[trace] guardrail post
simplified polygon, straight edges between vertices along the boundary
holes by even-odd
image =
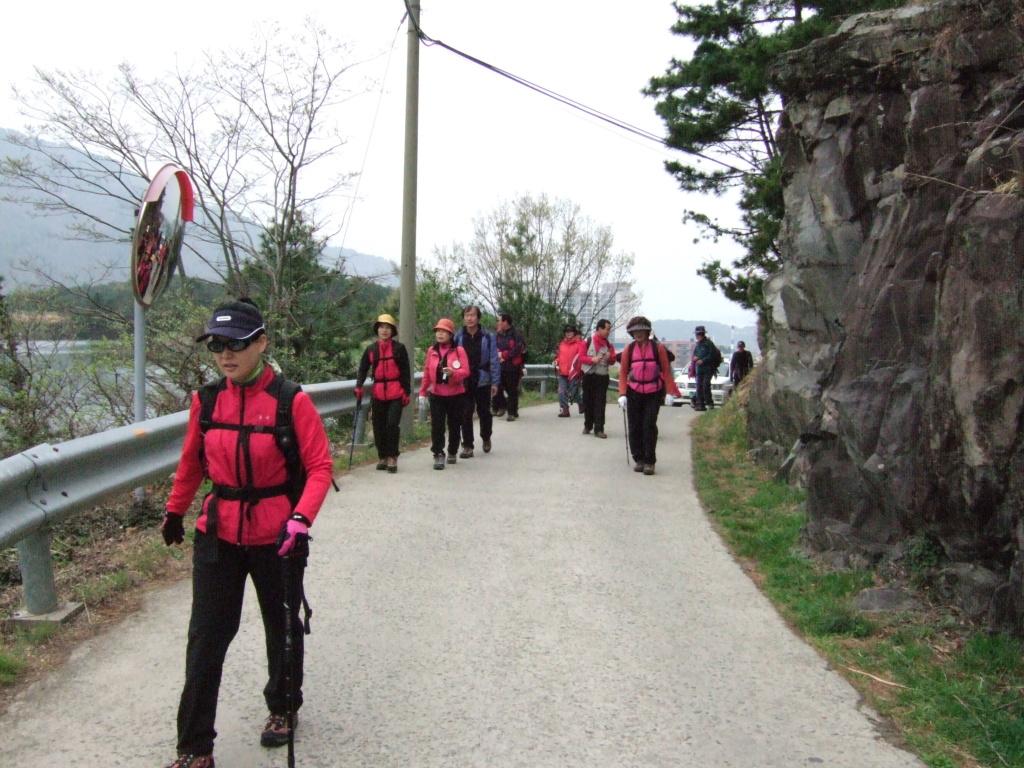
[[[547,393],[547,376],[541,380],[540,387],[540,393],[541,397],[546,397]]]
[[[417,415],[417,421],[424,424],[427,420],[427,414],[428,406],[426,402],[419,402],[417,408],[418,408]]]
[[[47,614],[56,610],[58,603],[54,582],[53,568],[48,536],[45,529],[41,529],[20,540],[16,545],[23,586],[25,604],[27,612],[34,615]]]

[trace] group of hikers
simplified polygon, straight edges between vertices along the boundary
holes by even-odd
[[[211,482],[196,523],[193,550],[193,597],[185,661],[185,679],[177,714],[177,759],[167,768],[214,768],[215,717],[224,659],[239,626],[246,580],[252,578],[261,611],[266,638],[268,679],[263,691],[268,713],[259,737],[263,747],[288,746],[290,755],[302,700],[303,638],[309,631],[309,612],[302,585],[309,548],[309,532],[333,482],[333,463],[324,424],[308,395],[281,376],[263,357],[270,341],[261,312],[253,302],[244,298],[217,306],[197,343],[205,341],[222,378],[193,394],[183,449],[162,523],[162,536],[167,546],[184,543],[184,517],[204,480]],[[430,410],[433,468],[439,470],[475,455],[474,413],[479,424],[483,452],[491,452],[494,417],[515,421],[519,415],[519,386],[527,353],[525,341],[508,314],[499,315],[496,334],[482,328],[480,308],[472,304],[463,309],[461,330],[447,317],[436,321],[433,343],[427,351],[418,398]],[[649,319],[637,315],[626,326],[632,340],[618,355],[609,339],[611,322],[601,319],[589,340],[572,324],[566,325],[555,361],[558,375],[559,417],[568,417],[574,401],[584,416],[583,432],[604,440],[609,367],[619,363],[618,404],[625,412],[634,471],[655,475],[659,410],[679,395],[667,349],[654,338]],[[379,470],[397,473],[401,412],[412,400],[412,368],[408,351],[397,339],[397,322],[385,313],[374,324],[376,339],[361,355],[355,390],[358,403],[364,398],[366,377],[372,376],[371,415]],[[699,376],[711,360],[694,361]]]

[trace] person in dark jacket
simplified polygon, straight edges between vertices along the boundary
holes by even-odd
[[[495,417],[500,417],[507,412],[506,421],[514,421],[518,418],[519,388],[522,375],[526,350],[526,342],[521,333],[514,327],[512,315],[508,313],[500,313],[497,325],[496,342],[501,369],[498,389],[492,402]]]
[[[269,713],[260,737],[262,746],[283,746],[298,723],[295,714],[302,703],[303,625],[297,610],[303,599],[302,578],[308,552],[308,530],[316,518],[332,481],[333,467],[328,439],[316,408],[306,393],[297,390],[291,405],[291,432],[286,443],[267,426],[277,424],[281,392],[297,389],[281,379],[262,357],[269,343],[260,309],[246,299],[219,305],[202,335],[223,377],[214,388],[194,394],[182,454],[167,504],[161,533],[168,546],[184,542],[183,518],[205,478],[213,482],[195,526],[192,590],[193,598],[186,655],[185,680],[177,715],[177,760],[168,768],[213,768],[216,708],[225,654],[239,627],[246,581],[251,578],[260,605],[266,637],[268,680],[263,692]],[[292,665],[285,671],[286,623],[292,624]],[[290,571],[291,592],[286,599],[292,613],[286,622],[285,567]],[[207,422],[202,397],[208,397],[212,405]]]
[[[721,358],[718,350],[714,343],[707,337],[704,326],[696,326],[695,333],[696,343],[691,361],[695,367],[696,389],[694,410],[703,411],[715,408],[711,387],[711,381],[717,373],[718,362]]]
[[[737,342],[737,348],[731,357],[730,366],[730,381],[736,386],[749,374],[753,367],[753,359],[752,355],[745,347],[745,342],[741,340]]]
[[[464,349],[470,365],[470,373],[465,382],[466,389],[465,406],[461,424],[462,446],[461,458],[472,458],[474,454],[474,437],[473,416],[475,411],[479,420],[483,451],[488,454],[492,448],[493,418],[491,411],[491,398],[497,393],[500,374],[500,366],[495,335],[480,325],[481,313],[479,307],[470,304],[463,309],[464,326],[455,334],[454,344]]]
[[[411,402],[411,370],[408,354],[403,344],[397,341],[397,324],[390,314],[381,314],[373,327],[379,339],[364,351],[357,373],[355,395],[360,402],[364,393],[363,385],[372,368],[373,381],[371,411],[371,420],[378,457],[377,470],[386,470],[391,473],[396,473],[400,439],[401,410]]]

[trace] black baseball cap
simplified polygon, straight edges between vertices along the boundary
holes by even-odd
[[[197,337],[195,341],[200,342],[212,336],[220,336],[231,339],[246,339],[256,336],[265,331],[265,326],[260,309],[250,302],[240,300],[226,303],[218,307],[213,311],[206,332]]]

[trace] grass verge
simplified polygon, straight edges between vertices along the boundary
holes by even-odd
[[[745,413],[739,397],[695,420],[692,432],[695,478],[698,494],[716,528],[739,561],[797,633],[820,652],[892,726],[885,735],[935,768],[1024,767],[1024,646],[1014,638],[987,634],[941,606],[900,614],[862,614],[851,607],[852,598],[864,588],[881,585],[877,574],[867,571],[830,571],[799,551],[798,537],[806,518],[803,492],[779,482],[747,457]],[[927,594],[918,595],[927,604]]]

